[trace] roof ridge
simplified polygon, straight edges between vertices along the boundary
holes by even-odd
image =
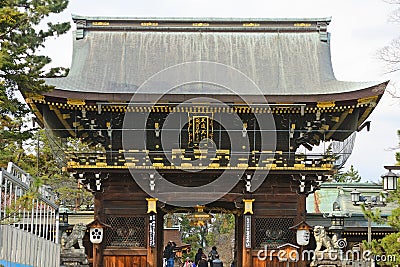
[[[280,17],[272,18],[274,17],[269,18],[253,17],[254,18],[236,17],[122,17],[114,16],[116,17],[102,16],[86,16],[82,15],[72,14],[72,20],[83,20],[81,19],[89,20],[131,20],[135,21],[136,20],[140,21],[142,20],[165,21],[179,21],[186,22],[197,21],[195,22],[202,21],[229,22],[257,21],[272,22],[325,22],[330,23],[333,17],[312,17],[304,18],[298,17],[284,18]]]

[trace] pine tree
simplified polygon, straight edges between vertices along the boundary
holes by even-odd
[[[29,147],[31,151],[30,157],[34,160],[30,162],[30,166],[25,167],[27,170],[31,169],[30,173],[32,173],[42,183],[51,187],[52,191],[57,194],[57,198],[58,204],[60,204],[71,209],[78,210],[82,207],[87,207],[93,204],[93,195],[83,187],[77,183],[76,179],[72,177],[66,172],[62,170],[61,166],[65,165],[65,162],[60,162],[54,152],[57,149],[53,146],[60,145],[64,146],[58,149],[63,153],[70,151],[87,151],[87,146],[83,146],[79,140],[70,140],[66,142],[57,142],[60,140],[55,140],[56,143],[51,144],[49,139],[57,139],[57,137],[47,135],[45,130],[39,130],[30,143]]]
[[[45,84],[42,78],[46,76],[44,68],[51,60],[47,56],[38,55],[39,49],[44,47],[44,44],[47,39],[64,33],[70,29],[69,23],[54,23],[48,22],[47,26],[43,26],[43,20],[52,14],[61,12],[68,6],[68,0],[0,0],[0,139],[2,146],[0,150],[0,159],[12,156],[6,154],[13,150],[9,149],[3,152],[3,148],[8,146],[15,147],[19,150],[23,142],[32,137],[32,131],[26,126],[25,119],[29,111],[20,94],[27,95],[50,90],[52,88]],[[50,70],[50,75],[56,75],[61,68]]]
[[[342,172],[339,170],[337,174],[334,175],[334,179],[336,182],[349,183],[356,183],[361,181],[361,177],[358,172],[354,167],[355,166],[351,165],[349,170],[345,171],[347,172]]]
[[[393,209],[390,216],[385,220],[380,215],[380,209],[373,213],[369,213],[365,211],[365,216],[370,216],[374,222],[381,223],[385,221],[392,227],[398,231],[398,232],[390,234],[381,239],[377,240],[373,240],[370,244],[365,243],[366,247],[372,250],[375,255],[385,255],[386,257],[390,255],[392,261],[385,262],[385,266],[398,266],[400,263],[400,205],[400,190],[398,187],[397,190],[392,193],[391,191],[388,199],[388,203],[394,203],[397,208]],[[398,159],[398,153],[396,153],[397,165],[400,165],[400,161]]]
[[[51,90],[52,88],[44,83],[43,77],[65,75],[65,68],[55,68],[46,72],[45,67],[51,60],[50,58],[39,54],[41,49],[45,47],[45,41],[65,33],[71,28],[69,22],[56,23],[48,22],[51,15],[59,13],[66,9],[69,0],[0,0],[0,167],[5,167],[10,160],[32,175],[36,177],[35,184],[36,189],[32,188],[32,193],[45,182],[51,183],[57,186],[64,183],[56,183],[56,177],[62,175],[57,165],[48,157],[48,153],[44,150],[38,157],[36,149],[36,140],[39,140],[41,147],[43,147],[42,133],[31,127],[29,121],[30,110],[24,102],[22,97]]]

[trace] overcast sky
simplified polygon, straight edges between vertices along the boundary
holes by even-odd
[[[386,45],[400,34],[400,24],[393,24],[388,22],[388,16],[395,7],[380,0],[305,0],[301,1],[287,0],[248,0],[244,1],[228,0],[156,0],[150,1],[110,0],[70,0],[69,8],[63,13],[51,18],[59,20],[71,20],[71,14],[90,16],[157,17],[265,17],[332,17],[332,21],[328,29],[331,34],[331,45],[333,66],[337,80],[359,81],[386,80],[397,80],[400,96],[400,73],[385,75],[384,65],[376,59],[376,51]],[[400,126],[400,100],[393,99],[389,94],[385,94],[382,100],[369,118],[372,122],[370,133],[365,130],[357,134],[355,147],[345,167],[352,165],[359,171],[364,181],[378,181],[381,174],[385,172],[383,165],[395,164],[394,151],[389,149],[398,146],[397,130]],[[70,67],[72,55],[72,36],[70,31],[68,34],[48,42],[45,51],[53,60],[53,66]],[[389,86],[392,91],[393,87]]]

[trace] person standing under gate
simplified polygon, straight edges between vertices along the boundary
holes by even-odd
[[[198,260],[197,267],[208,267],[207,258],[205,254],[204,253],[199,261]]]
[[[195,256],[194,264],[197,266],[198,266],[198,263],[201,259],[204,253],[202,248],[198,248],[198,250]]]
[[[217,255],[218,254],[216,246],[213,246],[211,251],[209,252],[208,256],[208,260],[210,263],[210,267],[213,267],[213,260],[215,259],[215,255]]]
[[[166,267],[174,267],[174,260],[175,254],[174,250],[176,246],[175,242],[171,241],[169,241],[166,246],[163,253],[163,257],[166,259],[167,263]]]
[[[219,259],[219,255],[217,253],[215,256],[215,259],[212,261],[213,267],[223,267],[223,262]]]

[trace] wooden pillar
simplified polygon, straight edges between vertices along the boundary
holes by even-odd
[[[94,220],[98,219],[99,221],[104,222],[105,216],[104,217],[103,204],[103,195],[101,192],[97,192],[95,193],[94,194]],[[103,265],[103,257],[102,244],[93,244],[93,267],[102,267]],[[107,231],[107,229],[104,230]],[[104,243],[104,238],[103,241]]]
[[[294,224],[296,224],[302,221],[305,221],[306,219],[306,194],[299,194],[298,196],[297,209],[296,216],[294,220]]]
[[[159,209],[158,208],[157,217],[157,223],[156,232],[157,230],[156,237],[157,235],[156,246],[155,251],[157,260],[156,265],[157,266],[162,266],[163,262],[164,237],[163,228],[164,230],[163,224],[164,226],[164,217],[165,213]]]
[[[246,242],[245,238],[245,233],[246,229],[243,228],[247,227],[244,225],[246,224],[244,220],[245,220],[246,216],[244,215],[242,216],[241,217],[242,226],[241,228],[243,232],[241,239],[242,241],[242,265],[240,266],[252,267],[252,248],[246,248],[245,244]],[[253,231],[252,230],[250,234],[252,239],[254,238],[253,233]],[[252,216],[251,218],[251,222],[249,223],[253,224],[252,220]]]
[[[296,224],[302,221],[306,221],[306,194],[300,194],[298,195],[297,212],[296,216],[294,219],[294,224]],[[301,256],[303,252],[304,248],[304,246],[300,246],[299,250],[298,250],[300,258],[296,265],[299,267],[305,267],[307,266],[307,262],[306,261],[302,261]]]
[[[156,250],[155,252],[156,247],[151,247],[149,237],[147,240],[147,267],[156,267],[157,265],[157,258],[156,260],[157,255]],[[151,216],[153,216],[148,214],[146,221],[146,226],[148,234],[149,232],[148,237],[150,234],[150,221],[149,217]],[[156,225],[157,227],[157,224]]]
[[[147,204],[147,216],[146,223],[148,235],[147,242],[147,266],[150,267],[156,267],[157,265],[157,248],[158,236],[157,238],[158,228],[159,222],[157,212],[157,198],[146,198]]]
[[[235,267],[242,266],[243,266],[242,261],[243,241],[242,243],[243,231],[243,216],[241,215],[235,215],[235,251],[234,253]]]

